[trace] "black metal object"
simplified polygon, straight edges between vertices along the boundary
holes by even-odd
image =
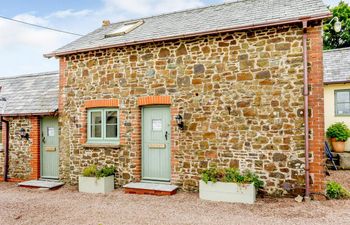
[[[177,115],[175,119],[176,119],[177,124],[180,129],[183,130],[184,128],[184,124],[183,119],[181,115]]]
[[[330,149],[329,145],[327,141],[325,141],[325,154],[326,154],[328,158],[331,162],[335,170],[337,170],[337,167],[335,163],[333,155]]]

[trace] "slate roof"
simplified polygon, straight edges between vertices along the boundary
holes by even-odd
[[[324,51],[323,59],[324,69],[324,83],[337,83],[350,82],[350,47],[346,48],[331,50]]]
[[[0,114],[9,115],[26,114],[43,114],[55,112],[58,108],[58,93],[59,79],[58,72],[47,72],[45,73],[31,74],[14,77],[0,78],[0,84],[1,88],[0,93],[0,98],[6,98],[6,102],[4,105],[4,101],[0,101]],[[2,109],[5,108],[3,113]]]
[[[312,18],[324,18],[330,16],[330,12],[321,0],[242,0],[227,3],[189,10],[181,11],[144,18],[138,19],[144,21],[143,24],[131,32],[121,36],[105,38],[105,35],[118,28],[125,23],[138,20],[132,20],[115,23],[107,27],[102,27],[57,50],[52,53],[44,55],[47,57],[86,51],[98,48],[106,48],[147,42],[151,42],[155,40],[166,40],[176,38],[181,38],[187,36],[195,36],[201,33],[216,33],[220,31],[231,29],[240,30],[250,27],[256,27],[269,24],[293,22],[300,21],[301,18],[309,17]]]

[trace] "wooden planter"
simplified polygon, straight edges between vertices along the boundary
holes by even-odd
[[[239,184],[233,183],[215,182],[217,183],[209,182],[206,184],[202,179],[199,184],[199,194],[201,199],[215,201],[219,201],[236,203],[240,203],[253,204],[256,199],[256,190],[254,184]]]
[[[106,193],[110,192],[114,190],[114,176],[112,175],[113,176],[103,177],[102,177],[98,179],[95,177],[89,177],[79,176],[79,192],[92,193]]]

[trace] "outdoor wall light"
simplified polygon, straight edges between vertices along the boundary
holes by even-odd
[[[176,119],[177,124],[179,128],[179,129],[183,130],[184,129],[184,125],[182,116],[181,115],[177,115],[175,119]]]
[[[28,140],[29,140],[29,134],[24,130],[26,129],[22,128],[20,130],[20,135],[22,139],[25,138]]]
[[[333,27],[335,32],[338,33],[340,32],[342,27],[340,26],[342,26],[341,22],[340,22],[338,17],[334,17],[329,23],[330,24],[333,20],[337,21],[334,23],[334,27]]]

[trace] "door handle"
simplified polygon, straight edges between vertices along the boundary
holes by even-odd
[[[168,132],[166,130],[165,135],[165,140],[169,139],[168,138]]]

